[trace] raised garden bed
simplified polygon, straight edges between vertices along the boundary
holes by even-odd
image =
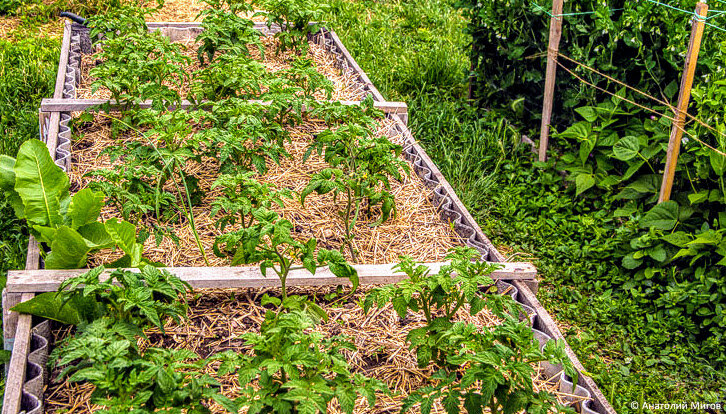
[[[326,336],[343,335],[352,338],[357,350],[344,352],[354,371],[383,381],[396,395],[379,395],[375,407],[368,407],[362,398],[356,404],[360,413],[398,413],[403,401],[413,390],[426,384],[428,379],[435,371],[429,367],[421,369],[417,365],[415,352],[407,348],[406,337],[410,330],[424,326],[425,320],[419,314],[402,320],[390,304],[365,314],[357,302],[363,300],[367,289],[363,289],[343,303],[334,304],[325,300],[325,295],[334,292],[334,288],[301,288],[292,290],[290,294],[300,294],[314,298],[330,316],[329,320],[317,326],[314,330]],[[188,349],[203,358],[228,350],[249,352],[249,347],[239,336],[249,332],[258,332],[267,309],[259,304],[264,293],[279,297],[279,289],[257,289],[237,290],[225,289],[221,290],[201,290],[190,296],[189,321],[178,325],[168,323],[163,333],[157,328],[147,330],[148,340],[143,341],[141,349],[152,346],[176,349]],[[94,388],[88,384],[76,384],[65,381],[53,382],[61,370],[57,369],[50,374],[50,384],[45,394],[46,413],[91,413],[101,408],[89,402]],[[557,396],[561,403],[568,404],[586,399],[560,391],[558,369],[548,364],[540,364],[535,372],[534,382],[536,391],[545,390]],[[456,319],[484,327],[498,324],[499,320],[491,312],[483,311],[473,317],[462,307]],[[228,396],[233,397],[239,386],[232,375],[222,378],[222,390]],[[52,341],[56,343],[70,334],[70,328],[63,326],[52,330]],[[439,402],[433,408],[432,413],[445,413]],[[503,291],[514,292],[513,287],[502,282]],[[222,407],[212,406],[213,412],[226,412]],[[334,407],[330,412],[335,414],[342,413]],[[214,370],[210,368],[207,373],[213,374]]]
[[[391,185],[400,212],[397,218],[376,228],[369,228],[363,219],[355,240],[360,256],[356,266],[363,284],[396,282],[403,277],[390,269],[399,254],[408,254],[422,262],[440,262],[448,248],[457,245],[467,245],[478,250],[484,260],[504,263],[504,258],[492,245],[458,199],[450,186],[407,130],[405,105],[387,103],[352,58],[334,33],[322,29],[309,39],[320,47],[313,47],[317,62],[326,62],[325,75],[336,80],[335,97],[358,101],[369,94],[386,114],[375,132],[403,146],[403,154],[411,168],[411,176]],[[53,402],[43,403],[43,388],[49,377],[45,364],[51,334],[61,334],[57,329],[52,331],[47,322],[34,323],[31,317],[7,311],[16,303],[28,300],[36,293],[54,290],[60,281],[81,271],[35,270],[42,267],[37,244],[31,239],[26,272],[10,272],[3,299],[6,347],[14,348],[3,412],[15,414],[21,411],[40,413],[46,408],[61,408],[75,397],[59,401],[57,395],[68,395],[56,387],[51,392]],[[90,99],[106,98],[101,90],[96,96],[88,91],[83,62],[92,59],[90,55],[83,55],[85,28],[66,24],[54,99],[44,102],[40,112],[43,137],[57,164],[70,174],[73,189],[78,190],[88,183],[84,173],[108,162],[98,155],[105,144],[114,142],[101,118],[87,125],[83,136],[73,137],[69,122],[77,111],[98,103]],[[154,246],[150,239],[145,248],[151,259],[173,266],[197,266],[170,270],[197,288],[236,288],[274,286],[279,282],[260,273],[258,268],[223,267],[212,269],[199,260],[199,248],[192,243]],[[506,292],[523,305],[539,339],[563,338],[530,289],[536,289],[533,267],[523,264],[507,264],[505,268],[495,273],[492,278],[511,282],[502,282]],[[329,196],[322,196],[306,210],[292,204],[285,204],[281,214],[295,223],[293,235],[300,238],[313,236],[332,250],[340,246],[340,224],[334,219],[338,211]],[[314,123],[297,126],[289,150],[293,157],[276,165],[270,164],[269,181],[279,186],[300,191],[306,177],[323,168],[321,159],[312,158],[307,162],[302,162],[306,138],[317,131]],[[592,381],[583,375],[575,388],[565,375],[557,372],[551,367],[541,367],[544,372],[540,385],[557,388],[560,392],[574,396],[577,408],[582,412],[614,412]],[[149,29],[160,30],[172,39],[187,42],[200,31],[198,23],[151,23]],[[325,273],[313,275],[302,271],[290,278],[293,285],[337,285],[341,280]],[[194,215],[198,218],[203,248],[209,251],[216,235],[211,220],[204,224],[204,212],[210,208],[208,203],[200,205]],[[98,254],[88,259],[91,264],[107,263],[113,256]],[[396,403],[389,401],[371,412],[387,412]],[[106,218],[118,215],[118,210],[105,208],[103,214]],[[152,337],[167,344],[174,333]],[[339,316],[359,311],[348,308],[342,312],[337,308],[332,312]],[[228,258],[208,264],[216,266],[230,265]],[[576,367],[582,368],[571,350],[566,348]],[[388,364],[405,364],[405,359],[389,359]],[[200,187],[209,191],[213,177]],[[394,330],[387,334],[400,337],[402,332]],[[267,31],[267,26],[255,25],[256,30]],[[218,303],[229,303],[217,293]],[[205,304],[191,312],[204,312]],[[202,162],[197,168],[201,171],[207,170]],[[185,225],[179,224],[178,232],[182,233]],[[192,238],[188,235],[180,239],[187,242]],[[271,61],[269,66],[285,66]],[[188,329],[189,325],[182,325],[177,329]],[[194,330],[194,335],[208,335]]]

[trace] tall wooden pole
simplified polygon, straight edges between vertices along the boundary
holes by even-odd
[[[684,70],[681,81],[678,102],[676,109],[668,146],[665,168],[659,198],[659,203],[670,199],[674,178],[675,171],[679,154],[684,125],[690,99],[691,90],[699,52],[704,28],[705,18],[707,14],[708,8],[707,4],[700,2],[696,5],[695,14],[699,17],[695,17],[692,24],[692,30],[685,62]]]
[[[549,39],[547,58],[546,74],[542,116],[539,147],[539,161],[545,161],[547,148],[548,148],[549,132],[553,103],[558,51],[562,29],[562,18],[563,0],[553,0],[552,13],[550,22]]]

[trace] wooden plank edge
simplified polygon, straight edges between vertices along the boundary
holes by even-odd
[[[27,359],[30,348],[32,324],[32,315],[26,314],[20,314],[18,317],[12,352],[5,384],[5,391],[3,399],[3,414],[18,414],[21,410],[21,405],[23,388],[25,380],[26,372]],[[34,293],[23,293],[20,300],[21,302],[29,300],[34,297]]]
[[[103,99],[68,99],[46,98],[41,101],[40,111],[46,113],[80,111],[105,104],[109,104],[111,110],[119,109],[120,105],[114,101]],[[408,105],[404,102],[379,102],[375,101],[374,107],[388,114],[408,115]],[[344,105],[360,105],[362,101],[319,101],[322,102],[338,102]],[[192,102],[185,100],[181,104],[181,109],[185,109],[195,106]],[[145,109],[151,108],[151,101],[145,101],[139,104],[140,108]],[[271,101],[253,100],[248,101],[252,103],[258,103],[264,105],[269,105]]]
[[[59,59],[58,70],[54,90],[53,98],[62,98],[64,86],[70,49],[71,35],[71,23],[66,21],[64,24],[64,30]]]
[[[164,268],[189,283],[193,288],[238,288],[279,286],[279,280],[272,271],[268,271],[267,275],[263,275],[258,266],[246,266],[244,267],[188,267]],[[86,272],[90,269],[74,269],[70,270],[23,270],[9,271],[6,288],[8,293],[45,292],[57,290],[63,280]],[[406,277],[403,273],[392,270],[396,264],[380,264],[378,265],[355,265],[361,284],[384,284],[398,282]],[[289,285],[306,286],[318,286],[348,284],[347,280],[336,277],[328,268],[321,268],[314,274],[304,269],[298,269],[291,271],[287,281]],[[507,263],[496,263],[503,267],[493,272],[490,277],[495,280],[531,280],[536,278],[537,270],[531,263],[521,262],[509,262]],[[432,272],[437,273],[446,262],[426,263]],[[107,275],[114,269],[107,269],[105,273]],[[131,271],[140,271],[137,269],[127,269]]]

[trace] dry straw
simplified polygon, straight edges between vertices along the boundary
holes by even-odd
[[[373,308],[366,315],[358,304],[365,294],[365,290],[358,291],[347,303],[332,305],[324,300],[324,295],[331,292],[333,288],[292,288],[290,293],[307,295],[316,299],[329,315],[329,320],[314,328],[325,335],[345,335],[356,345],[357,351],[345,351],[345,356],[352,370],[383,381],[394,393],[390,395],[379,394],[376,405],[371,409],[362,398],[357,401],[355,413],[399,413],[402,402],[412,391],[428,383],[428,379],[434,371],[430,368],[421,369],[417,366],[415,352],[409,349],[405,339],[409,331],[425,325],[424,316],[409,314],[404,320],[399,317],[390,304],[380,309]],[[279,289],[253,290],[217,290],[202,291],[190,296],[190,309],[188,322],[180,324],[167,323],[164,335],[157,330],[146,331],[150,340],[140,340],[139,346],[143,350],[150,346],[192,350],[203,358],[225,350],[249,353],[249,349],[239,337],[242,333],[257,332],[267,309],[258,304],[263,294],[279,294]],[[46,394],[46,406],[50,414],[64,410],[69,414],[89,413],[99,408],[89,402],[93,387],[88,384],[80,385],[64,382],[51,385]],[[539,366],[533,379],[536,391],[545,390],[556,396],[561,403],[569,403],[583,399],[558,392],[558,377],[546,378]],[[486,310],[473,317],[464,306],[456,315],[456,319],[489,328],[499,323],[498,319]],[[233,398],[240,387],[234,375],[221,378],[223,394]],[[66,328],[53,333],[57,338],[65,337],[70,331]],[[333,402],[329,412],[333,414],[343,413]],[[432,412],[438,414],[445,412],[440,404],[436,404]],[[219,405],[211,404],[212,412],[225,412]],[[214,367],[208,367],[208,374],[214,374]],[[57,369],[52,376],[59,374]]]
[[[396,263],[400,255],[409,255],[420,261],[432,262],[442,260],[450,248],[462,242],[449,223],[442,220],[436,208],[428,198],[430,191],[418,176],[412,173],[401,181],[392,180],[391,191],[395,198],[398,212],[396,216],[377,228],[369,225],[376,220],[375,215],[361,218],[356,226],[354,243],[361,263]],[[287,200],[283,208],[277,208],[278,212],[293,223],[293,236],[302,241],[315,236],[321,248],[339,249],[343,243],[343,222],[340,215],[344,207],[330,194],[320,196],[312,193],[302,206],[298,198]],[[282,159],[280,166],[268,160],[269,171],[258,179],[262,182],[299,193],[308,184],[311,175],[327,167],[327,163],[315,153],[306,163],[301,161],[313,135],[325,129],[324,123],[311,119],[302,125],[289,128],[292,140],[285,145],[292,158]],[[100,155],[104,148],[141,138],[135,135],[113,138],[109,119],[98,116],[92,124],[81,128],[80,137],[74,141],[72,167],[69,174],[73,191],[85,188],[92,179],[87,173],[113,165],[107,157]],[[189,162],[185,171],[199,180],[199,185],[205,194],[201,204],[193,208],[197,230],[212,266],[229,265],[228,259],[215,257],[212,252],[213,241],[220,233],[214,224],[215,218],[210,216],[211,203],[219,193],[210,189],[217,176],[218,165],[216,160],[206,157],[201,163]],[[145,245],[145,256],[170,266],[205,266],[202,257],[197,247],[190,227],[184,222],[169,224],[181,241],[178,247],[167,238],[158,247],[151,238]],[[403,136],[393,133],[394,120],[384,119],[375,133],[392,135],[391,140],[403,145]],[[118,252],[103,251],[90,259],[91,266],[105,263],[119,256]],[[121,217],[115,207],[107,206],[102,212],[102,218]],[[144,224],[152,224],[153,220],[147,219]]]

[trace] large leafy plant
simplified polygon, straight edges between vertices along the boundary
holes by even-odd
[[[254,222],[253,212],[259,209],[270,209],[274,204],[283,207],[283,198],[292,198],[288,189],[277,190],[268,184],[263,184],[256,180],[253,172],[234,175],[223,175],[214,182],[211,189],[220,188],[222,193],[212,204],[211,216],[218,216],[216,223],[221,232],[228,226],[235,226],[238,222],[243,229],[250,227]]]
[[[129,4],[116,6],[106,12],[89,16],[86,25],[91,28],[90,33],[90,37],[97,42],[101,40],[123,36],[132,33],[142,35],[148,33],[148,27],[145,20],[157,9],[145,7],[138,4]]]
[[[352,374],[344,356],[340,351],[344,349],[354,351],[356,347],[345,338],[338,336],[326,338],[320,333],[308,331],[315,326],[309,314],[298,309],[284,312],[267,311],[259,333],[247,333],[242,337],[252,348],[252,355],[239,354],[229,351],[217,355],[213,358],[222,361],[218,374],[223,375],[237,372],[239,384],[247,384],[236,401],[240,407],[247,407],[249,413],[327,413],[329,403],[335,399],[345,413],[352,414],[358,395],[365,396],[371,407],[375,401],[375,391],[387,390],[385,385],[377,380],[367,378],[361,374]]]
[[[138,335],[143,335],[142,329],[153,326],[163,331],[165,319],[171,318],[178,323],[187,313],[187,304],[184,295],[192,290],[188,284],[165,270],[161,270],[146,264],[138,272],[119,269],[108,272],[103,266],[97,267],[85,273],[67,279],[61,283],[57,292],[44,293],[16,306],[14,310],[58,321],[62,323],[83,326],[101,317],[108,318],[114,322],[126,326],[126,330]]]
[[[212,114],[206,116],[205,121],[209,127],[197,134],[197,140],[206,147],[205,155],[216,158],[220,165],[219,170],[224,174],[236,174],[254,169],[263,174],[267,171],[267,161],[271,160],[279,164],[281,157],[290,157],[283,145],[289,138],[289,132],[279,123],[272,118],[278,114],[269,112],[271,107],[258,102],[252,102],[235,98],[232,98],[215,103],[212,107]]]
[[[188,81],[189,75],[184,67],[190,64],[190,59],[183,54],[179,44],[173,43],[159,31],[150,33],[146,32],[141,33],[133,32],[121,36],[104,39],[98,57],[102,62],[91,70],[90,75],[96,78],[91,86],[94,92],[101,87],[107,88],[113,98],[125,108],[135,107],[145,100],[151,100],[153,109],[162,109],[181,104],[181,98],[178,91]]]
[[[425,367],[432,361],[441,366],[446,366],[446,360],[453,344],[449,343],[448,330],[452,327],[455,316],[465,304],[472,316],[478,313],[485,307],[487,294],[497,290],[493,280],[488,275],[499,267],[486,262],[473,261],[480,255],[476,250],[469,248],[456,248],[447,255],[446,259],[452,262],[448,265],[442,266],[438,273],[434,274],[424,265],[418,265],[409,257],[402,257],[402,261],[393,269],[404,272],[408,278],[398,283],[376,288],[370,291],[364,301],[364,311],[368,312],[372,306],[376,305],[380,308],[390,303],[401,318],[405,318],[409,311],[424,313],[426,326],[411,330],[406,338],[416,350],[419,367]]]
[[[110,168],[91,171],[87,175],[103,179],[89,183],[89,187],[101,190],[108,193],[110,201],[114,203],[125,219],[138,223],[152,215],[157,221],[152,225],[143,229],[145,234],[155,234],[158,243],[165,236],[177,241],[176,236],[164,224],[179,222],[181,217],[186,216],[192,225],[193,217],[188,216],[192,205],[198,204],[202,197],[197,178],[184,170],[189,161],[201,161],[201,152],[192,132],[192,128],[202,115],[197,111],[188,111],[179,109],[172,111],[159,111],[151,109],[137,112],[133,115],[139,128],[126,124],[127,128],[134,129],[140,138],[119,145],[106,147],[102,153],[108,155],[114,165]]]
[[[85,266],[88,254],[92,252],[118,246],[126,253],[122,260],[134,266],[141,264],[144,260],[141,255],[142,249],[136,241],[136,228],[130,223],[113,219],[103,222],[98,219],[104,203],[104,194],[85,188],[70,197],[68,176],[54,163],[45,144],[37,140],[29,140],[22,145],[18,153],[17,159],[0,155],[0,188],[9,200],[18,218],[26,220],[32,233],[44,247],[41,251],[45,260],[45,266],[50,269],[79,268]]]
[[[372,215],[374,208],[380,206],[380,215],[374,226],[387,221],[393,212],[395,216],[395,198],[390,192],[390,177],[398,180],[402,179],[400,171],[408,172],[408,166],[400,157],[402,146],[393,143],[385,136],[375,137],[369,125],[357,123],[349,123],[334,129],[329,129],[318,134],[303,158],[307,159],[313,150],[324,155],[325,160],[331,167],[314,174],[301,194],[301,203],[310,193],[325,194],[332,192],[336,198],[342,194],[345,206],[341,214],[344,223],[345,243],[355,262],[358,256],[353,246],[354,228],[364,207],[368,215]],[[358,120],[369,120],[365,113],[372,110],[372,101],[369,100],[359,111]]]
[[[194,74],[194,82],[192,86],[192,95],[200,104],[202,100],[220,101],[229,98],[253,99],[261,95],[267,72],[263,64],[244,55],[228,54],[220,54],[214,61]]]
[[[317,251],[317,240],[312,238],[302,242],[292,238],[292,224],[289,220],[281,218],[276,212],[263,208],[259,208],[251,212],[256,224],[219,236],[215,242],[215,250],[232,256],[232,264],[260,263],[260,267],[263,274],[267,274],[267,270],[272,270],[281,281],[283,301],[287,296],[287,278],[292,270],[296,268],[304,268],[314,274],[318,267],[327,266],[336,276],[349,279],[355,289],[358,284],[358,278],[357,271],[347,263],[343,256],[339,252],[323,249]],[[296,267],[295,263],[300,263],[303,267]]]
[[[186,317],[187,307],[185,296],[191,290],[188,284],[166,271],[145,265],[139,272],[118,269],[108,273],[104,267],[95,268],[86,273],[68,279],[61,283],[58,292],[44,293],[16,306],[13,310],[76,325],[78,330],[74,335],[62,340],[50,356],[52,365],[61,368],[57,381],[90,382],[95,388],[90,401],[105,408],[99,412],[109,413],[130,412],[142,413],[162,411],[180,413],[210,413],[206,402],[214,399],[232,412],[238,412],[233,403],[218,392],[219,383],[203,371],[207,362],[188,350],[150,348],[141,353],[137,339],[145,337],[144,328],[155,327],[163,332],[166,319],[172,319],[178,323]]]
[[[197,17],[203,16],[202,25],[203,32],[198,35],[197,40],[200,44],[197,52],[200,63],[211,62],[221,53],[233,55],[250,56],[248,45],[256,45],[262,55],[264,51],[260,41],[261,32],[254,29],[254,24],[251,20],[239,16],[237,12],[252,12],[251,4],[241,1],[231,1],[205,0],[211,7],[201,11]]]
[[[415,391],[404,402],[401,412],[406,412],[419,403],[421,413],[430,413],[435,401],[440,400],[448,414],[460,413],[462,405],[469,413],[481,413],[487,409],[494,413],[514,413],[522,411],[546,413],[558,407],[554,398],[545,391],[535,392],[533,386],[534,364],[546,361],[563,365],[570,376],[576,374],[564,351],[564,343],[551,341],[542,348],[526,321],[520,321],[521,309],[511,298],[497,294],[493,280],[488,275],[498,266],[475,260],[479,253],[469,248],[457,248],[449,254],[450,265],[443,266],[437,274],[431,274],[426,266],[417,264],[409,258],[404,258],[397,268],[405,273],[409,278],[395,284],[373,289],[366,297],[363,308],[367,312],[375,303],[379,308],[390,303],[402,319],[410,312],[424,314],[426,326],[409,331],[406,339],[416,351],[419,367],[427,367],[432,363],[440,369],[431,377],[433,383]],[[491,327],[481,327],[468,323],[455,321],[455,315],[465,305],[472,316],[487,308],[502,322]]]
[[[291,49],[299,53],[307,52],[308,48],[308,38],[309,34],[317,30],[317,25],[311,23],[319,21],[323,14],[329,7],[326,3],[315,0],[264,0],[259,3],[265,11],[257,13],[267,17],[267,25],[271,28],[275,25],[281,30],[274,35],[279,41],[278,53]]]

